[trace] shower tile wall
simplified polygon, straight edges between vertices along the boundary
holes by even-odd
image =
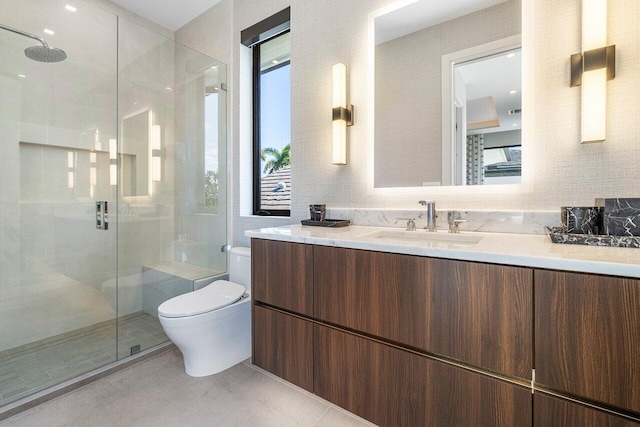
[[[14,143],[19,140],[20,130],[20,112],[21,108],[20,89],[20,82],[15,78],[0,73],[0,153],[0,213],[0,264],[0,270],[4,279],[0,281],[0,299],[5,298],[19,286],[20,272],[20,219],[18,202],[19,198],[19,163],[15,160],[19,158],[18,144]]]
[[[107,161],[99,145],[116,136],[116,66],[117,16],[98,8],[81,8],[73,15],[64,10],[65,3],[57,0],[20,2],[1,0],[2,23],[37,35],[46,27],[55,27],[56,36],[49,38],[50,45],[63,46],[70,58],[62,63],[44,64],[26,59],[22,50],[35,44],[33,40],[3,31],[0,37],[0,272],[0,350],[9,349],[55,335],[114,318],[116,313],[100,292],[100,281],[115,277],[115,233],[95,234],[93,202],[96,198],[112,199],[115,193],[98,164]]]

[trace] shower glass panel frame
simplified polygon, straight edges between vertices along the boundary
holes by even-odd
[[[0,23],[39,36],[43,28],[55,27],[55,37],[43,35],[48,43],[67,52],[66,61],[49,64],[35,62],[25,57],[23,50],[39,42],[0,29],[0,271],[0,409],[40,391],[168,342],[157,319],[157,306],[170,297],[195,290],[227,272],[227,254],[220,249],[227,245],[227,130],[226,65],[90,3],[81,2],[73,13],[65,9],[66,1],[36,0],[25,3],[12,0],[0,0],[3,13]],[[108,229],[97,229],[97,201],[108,204]]]

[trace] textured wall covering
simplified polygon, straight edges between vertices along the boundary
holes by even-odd
[[[580,50],[581,26],[581,0],[523,0],[523,58],[525,70],[523,92],[525,161],[530,165],[531,184],[524,192],[506,192],[496,188],[479,188],[372,189],[372,121],[368,15],[372,10],[391,4],[390,0],[311,1],[307,0],[223,0],[220,10],[233,10],[226,21],[212,11],[197,19],[211,19],[211,26],[198,21],[199,31],[188,31],[192,23],[176,33],[177,40],[230,64],[233,160],[233,244],[247,244],[243,230],[294,223],[308,216],[308,203],[325,203],[330,207],[416,208],[418,199],[434,198],[441,209],[555,210],[562,205],[589,205],[595,197],[629,197],[637,195],[637,184],[640,178],[640,126],[638,100],[640,93],[640,26],[640,3],[636,0],[618,0],[609,2],[609,43],[617,46],[617,77],[608,84],[608,139],[602,144],[580,145],[580,90],[569,86],[569,56]],[[292,218],[282,219],[242,216],[241,196],[251,190],[240,177],[247,169],[241,130],[248,126],[240,121],[240,99],[248,89],[236,84],[241,76],[239,31],[290,5],[292,15],[292,180],[295,184],[292,200]],[[331,66],[338,61],[348,65],[349,99],[357,108],[356,125],[348,130],[349,138],[348,166],[331,165]],[[221,57],[211,46],[201,43],[212,31],[231,44],[232,58]],[[231,31],[218,31],[219,20]]]

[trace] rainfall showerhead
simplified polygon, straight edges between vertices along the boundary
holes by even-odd
[[[51,63],[64,61],[67,57],[66,53],[62,50],[48,45],[44,39],[28,33],[0,24],[0,28],[38,41],[43,45],[41,46],[33,46],[25,49],[25,55],[30,59],[40,62]]]
[[[33,46],[25,49],[25,55],[30,59],[41,62],[59,62],[64,61],[67,57],[66,53],[62,50],[54,47],[48,46]]]

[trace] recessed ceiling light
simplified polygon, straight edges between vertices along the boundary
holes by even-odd
[[[519,126],[515,123],[511,125],[514,127],[515,127]]]
[[[170,87],[166,87],[166,90],[170,91],[173,89]]]
[[[274,59],[273,61],[272,59],[272,63],[274,64],[278,64],[279,62],[279,61]]]
[[[67,4],[65,7],[65,9],[72,12],[76,12],[77,8],[71,5]]]
[[[511,90],[510,93],[512,95],[517,93],[517,90]]]
[[[219,68],[217,66],[213,66],[212,65],[211,70],[216,70]]]
[[[22,78],[26,78],[26,75],[22,74],[18,74],[18,77]]]
[[[513,58],[515,57],[515,53],[509,53],[511,54],[507,54],[506,57],[509,58]]]
[[[56,33],[52,30],[45,28],[44,31],[46,34],[53,35]]]

